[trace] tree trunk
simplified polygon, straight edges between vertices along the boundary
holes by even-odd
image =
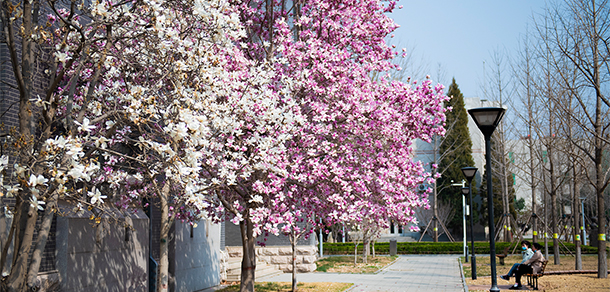
[[[364,247],[363,254],[363,263],[366,264],[367,264],[367,256],[368,258],[370,244],[368,239],[365,238],[363,244],[363,249]]]
[[[36,288],[36,281],[42,258],[42,255],[47,241],[51,226],[54,215],[54,210],[58,195],[55,191],[47,204],[43,218],[42,223],[38,231],[38,236],[36,246],[33,253],[29,269],[27,283],[28,289],[34,291]]]
[[[543,203],[544,219],[544,235],[543,233],[544,241],[544,255],[545,259],[549,260],[548,249],[548,206],[548,193],[546,190],[544,193]],[[545,180],[544,175],[544,170],[543,173],[543,181]]]
[[[20,232],[19,246],[15,245],[14,251],[15,253],[15,260],[10,274],[6,280],[7,285],[7,289],[9,292],[16,291],[14,292],[26,290],[27,270],[28,259],[36,224],[37,214],[37,209],[33,207],[28,203],[24,202],[21,207],[20,212],[26,212],[27,220],[25,220],[25,226],[21,226],[23,232]]]
[[[358,265],[357,264],[357,251],[358,241],[355,241],[354,247],[355,245],[354,261],[354,266]]]
[[[19,142],[20,150],[18,160],[21,165],[28,165],[33,146],[32,139],[32,113],[30,100],[32,93],[35,58],[32,37],[21,37],[21,63],[17,58],[17,46],[14,41],[13,21],[9,21],[5,26],[5,31],[14,74],[20,94],[18,115],[19,123]],[[37,208],[32,208],[29,203],[30,191],[21,191],[18,196],[16,220],[15,239],[13,261],[10,274],[6,280],[6,290],[11,291],[24,291],[26,287],[28,258],[36,225],[37,213]],[[32,34],[33,24],[37,19],[38,8],[38,1],[23,1],[23,14],[20,35],[30,36]],[[6,3],[3,3],[3,11],[5,8]],[[2,21],[6,20],[7,13]]]
[[[572,214],[574,225],[573,232],[575,248],[575,270],[582,270],[581,242],[580,235],[580,223],[579,225],[580,215],[579,200],[578,189],[576,179],[576,169],[574,163],[572,163],[573,180],[572,191],[572,196],[573,201],[572,208]]]
[[[604,193],[602,189],[597,189],[598,211],[598,248],[598,278],[607,278],[608,276],[607,258],[606,243],[606,219],[604,197]],[[601,162],[598,168],[600,171],[597,175],[599,180],[601,178]],[[601,180],[597,182],[601,184]]]
[[[438,206],[437,201],[438,197],[437,192],[437,184],[435,180],[434,184],[433,201],[433,219],[434,223],[433,232],[433,242],[438,242]],[[437,153],[439,148],[438,143],[439,136],[435,136],[434,139],[435,146],[434,147],[434,163],[438,165],[438,155]],[[434,169],[433,172],[436,173],[436,169]]]
[[[547,145],[547,150],[549,162],[549,166],[550,186],[549,186],[551,202],[551,209],[550,213],[551,217],[552,230],[554,261],[555,266],[560,264],[559,242],[558,237],[558,217],[557,210],[558,212],[557,203],[557,182],[554,171],[555,167],[555,160],[553,155],[555,146],[554,143],[556,142],[554,138],[555,132],[553,114],[554,108],[550,107],[553,105],[549,102],[549,141]],[[551,91],[550,80],[547,84],[548,91],[547,95],[551,98]]]
[[[606,213],[604,197],[604,175],[602,165],[604,158],[604,150],[602,138],[604,134],[604,127],[602,127],[602,89],[600,69],[608,65],[607,61],[600,62],[600,55],[598,45],[600,41],[605,42],[601,36],[604,33],[598,32],[598,17],[599,11],[598,11],[594,0],[592,4],[593,12],[593,27],[595,32],[593,34],[593,61],[594,81],[596,96],[595,122],[593,126],[595,130],[595,137],[594,141],[595,145],[596,191],[598,207],[598,266],[598,278],[608,278],[606,243]],[[607,16],[600,16],[605,18]]]
[[[560,258],[559,241],[558,236],[557,203],[556,192],[554,189],[551,194],[551,218],[552,224],[553,240],[554,248],[553,246],[554,260],[554,264],[559,266],[560,262]]]
[[[604,184],[602,168],[603,150],[601,146],[602,145],[601,136],[601,104],[598,97],[598,106],[596,112],[597,116],[596,131],[597,135],[595,139],[596,147],[595,151],[596,153],[596,184],[597,202],[598,232],[598,278],[607,278],[608,275],[606,244],[606,213],[604,197],[604,188],[601,188]]]
[[[4,242],[2,242],[3,246],[2,251],[2,253],[0,257],[0,273],[4,273],[5,271],[4,269],[8,255],[8,251],[12,241],[14,237],[16,226],[14,219],[11,225],[10,231],[8,235],[8,236]]]
[[[529,56],[527,62],[527,89],[528,111],[528,141],[529,155],[530,183],[532,202],[532,242],[535,243],[537,242],[537,232],[538,232],[536,208],[536,183],[535,178],[534,149],[533,124],[534,122],[532,104],[532,95],[530,92],[530,84],[531,76],[530,78]]]
[[[169,287],[169,233],[172,221],[169,217],[169,182],[166,181],[161,192],[160,199],[161,219],[160,242],[160,259],[158,268],[157,291],[162,292],[168,291]]]
[[[500,141],[501,165],[501,171],[502,177],[501,182],[502,190],[503,214],[502,219],[504,222],[503,226],[499,227],[504,229],[503,230],[504,235],[503,236],[505,242],[512,242],[512,238],[510,235],[510,231],[509,229],[511,225],[510,217],[508,215],[510,212],[509,200],[507,172],[506,159],[504,155],[506,154],[504,136],[504,132],[503,128],[504,124],[503,121],[500,125],[500,132],[499,130],[500,137]]]
[[[254,290],[255,273],[256,265],[255,240],[253,236],[253,224],[250,219],[247,213],[243,221],[240,222],[240,229],[242,236],[243,257],[242,261],[241,270],[241,277],[240,292],[253,292]]]
[[[296,246],[298,239],[296,236],[294,229],[293,229],[291,233],[292,234],[291,238],[292,256],[292,292],[296,292],[297,291],[297,287],[296,266]]]

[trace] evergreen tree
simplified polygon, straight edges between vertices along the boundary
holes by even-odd
[[[446,114],[447,118],[446,126],[447,130],[446,136],[442,140],[438,150],[440,155],[439,170],[441,177],[437,182],[437,188],[439,200],[457,208],[453,217],[448,219],[448,222],[444,222],[449,229],[453,229],[453,234],[461,234],[456,232],[462,230],[462,212],[461,208],[462,204],[461,191],[458,187],[451,187],[452,180],[456,183],[460,182],[465,178],[461,170],[464,167],[474,166],[474,161],[472,157],[472,143],[468,127],[468,115],[465,107],[464,98],[454,78],[449,88],[447,95],[453,98],[444,103],[446,107],[450,107],[453,109]]]

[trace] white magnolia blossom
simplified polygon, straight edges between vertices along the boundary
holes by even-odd
[[[83,151],[82,145],[79,143],[70,143],[69,145],[65,145],[67,146],[67,150],[66,155],[70,157],[74,160],[78,160],[83,157],[85,153]]]
[[[68,171],[67,175],[73,178],[78,181],[85,176],[85,167],[84,165],[80,165],[76,164],[78,165],[73,165],[73,166],[69,172]]]
[[[257,203],[262,204],[263,202],[263,197],[260,195],[253,195],[251,199],[248,201],[251,203]]]
[[[78,129],[80,131],[89,132],[97,127],[94,127],[96,126],[90,124],[90,120],[89,119],[85,117],[82,123],[80,123],[76,121],[74,123],[78,125],[79,126]]]
[[[4,186],[4,187],[7,191],[8,195],[14,196],[16,194],[21,190],[23,189],[18,184],[16,185],[8,186]]]
[[[81,215],[83,214],[85,210],[82,203],[80,202],[78,202],[74,208],[71,210],[75,213],[79,215]]]
[[[49,181],[44,176],[40,175],[36,176],[37,175],[32,174],[29,179],[29,185],[31,188],[35,188],[38,185],[47,185],[45,184]]]
[[[13,175],[16,175],[22,178],[27,170],[27,168],[22,166],[18,164],[14,164],[14,171]]]
[[[33,194],[30,199],[30,204],[32,208],[35,208],[42,211],[44,208],[42,205],[46,204],[45,203],[44,201],[40,201],[38,200],[36,195]]]
[[[57,61],[63,63],[64,63],[72,58],[65,52],[58,51],[54,53]]]
[[[91,204],[94,205],[97,203],[101,204],[105,203],[103,201],[103,199],[105,199],[108,197],[106,195],[102,195],[98,188],[93,187],[92,190],[87,193],[88,196],[91,197]]]

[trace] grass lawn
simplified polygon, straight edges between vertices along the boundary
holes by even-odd
[[[366,264],[362,263],[362,257],[358,256],[358,263],[354,266],[354,256],[335,256],[331,257],[320,258],[317,262],[317,272],[349,273],[374,273],[388,265],[397,259],[397,256],[377,256],[375,257],[369,256]]]
[[[362,257],[358,256],[358,263],[354,265],[354,256],[334,256],[322,258],[317,261],[317,272],[350,273],[374,273],[385,267],[396,260],[398,256],[379,256],[375,257],[369,256],[366,264],[362,263]],[[317,291],[324,292],[337,292],[344,291],[352,286],[352,283],[314,282],[316,283],[297,283],[298,291],[303,292],[313,292]],[[291,291],[291,283],[287,282],[257,282],[254,289],[258,292],[278,292]],[[239,284],[229,286],[217,292],[235,292],[239,291]]]
[[[297,286],[298,291],[303,292],[314,292],[318,291],[323,292],[339,292],[344,291],[354,284],[348,283],[314,282],[316,283],[298,283]],[[292,284],[288,282],[259,282],[255,284],[255,291],[260,292],[280,292],[291,291]],[[239,284],[237,285],[232,285],[216,292],[239,292]]]

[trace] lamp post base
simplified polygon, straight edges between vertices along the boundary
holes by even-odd
[[[471,276],[472,280],[476,280],[477,279],[476,268],[476,257],[473,255],[471,255],[471,268],[472,266],[471,272]]]

